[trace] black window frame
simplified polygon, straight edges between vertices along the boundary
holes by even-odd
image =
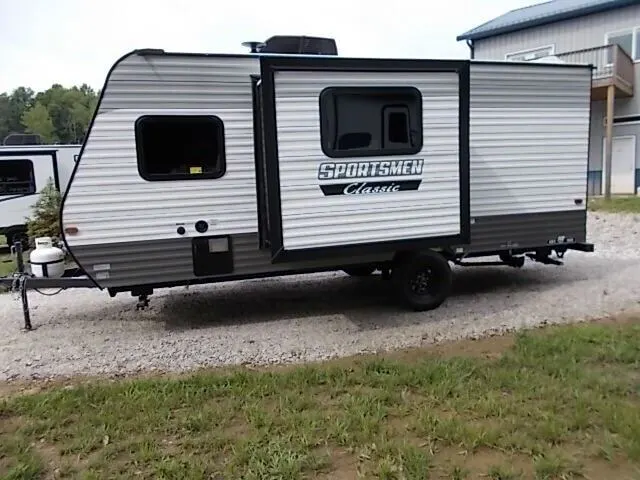
[[[5,160],[0,160],[1,165],[5,165],[11,163],[23,162],[29,165],[30,172],[29,187],[29,191],[25,192],[5,192],[0,188],[0,197],[14,196],[31,195],[37,193],[37,189],[35,173],[34,165],[32,159],[22,158],[12,158]],[[4,184],[17,183],[27,183],[27,181],[19,181],[17,182],[0,182],[0,183]]]
[[[221,118],[215,115],[192,115],[186,114],[182,115],[160,114],[158,115],[151,114],[147,115],[143,115],[137,118],[134,125],[137,159],[137,166],[139,174],[144,180],[151,181],[211,180],[223,177],[226,173],[226,159],[225,130],[224,123]],[[214,171],[198,174],[185,173],[181,174],[155,174],[149,173],[146,167],[144,149],[141,130],[143,122],[151,119],[156,121],[169,120],[174,121],[187,120],[191,121],[198,120],[204,120],[214,123],[216,128],[219,157],[219,163],[217,167]]]
[[[417,155],[424,147],[423,123],[423,100],[422,93],[418,88],[411,86],[363,86],[359,87],[353,86],[346,87],[338,86],[331,86],[323,89],[319,95],[320,141],[322,151],[329,158],[380,157],[403,155]],[[375,94],[413,96],[415,100],[417,131],[416,141],[415,145],[408,147],[384,147],[374,150],[340,150],[327,146],[327,138],[335,139],[336,132],[335,123],[335,118],[328,118],[326,103],[333,100],[337,94],[361,94],[365,96]],[[405,102],[398,100],[381,106],[381,138],[383,143],[389,141],[386,128],[388,117],[385,111],[406,108]],[[409,110],[407,107],[407,121],[410,128],[412,121]],[[411,132],[409,131],[409,139],[411,139]]]

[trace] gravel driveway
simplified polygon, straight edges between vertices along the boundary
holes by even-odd
[[[596,254],[568,252],[562,267],[540,265],[529,262],[520,270],[505,267],[457,268],[453,295],[438,310],[424,313],[407,312],[398,307],[386,291],[389,285],[377,276],[363,279],[350,278],[341,273],[309,275],[157,291],[151,298],[150,309],[140,312],[135,310],[136,299],[125,293],[111,299],[105,291],[71,290],[52,297],[30,293],[34,332],[21,332],[21,306],[13,295],[0,295],[0,380],[79,374],[111,374],[149,370],[177,371],[202,366],[243,363],[272,363],[322,359],[383,349],[410,347],[441,340],[475,336],[547,323],[568,322],[612,313],[636,305],[640,299],[640,216],[594,214],[589,217],[588,238],[596,244]]]

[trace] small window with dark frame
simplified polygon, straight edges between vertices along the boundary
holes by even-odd
[[[216,116],[166,115],[144,116],[136,120],[135,129],[139,172],[143,179],[151,181],[197,179],[213,179],[222,177],[226,171],[223,121]]]
[[[422,122],[422,97],[420,91],[413,87],[328,87],[320,93],[321,141],[322,150],[327,156],[335,158],[365,156],[408,155],[418,153],[423,147]]]
[[[36,185],[33,165],[32,160],[20,159],[18,160],[0,160],[0,196],[23,195],[27,195],[36,193]]]

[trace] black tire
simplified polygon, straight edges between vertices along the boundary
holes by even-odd
[[[415,311],[424,311],[436,309],[445,301],[452,289],[453,275],[449,262],[439,253],[430,251],[401,256],[392,270],[391,279],[395,290],[404,304]]]
[[[343,271],[350,276],[361,277],[370,276],[377,269],[373,266],[365,265],[358,265],[360,266],[355,266],[344,268]]]

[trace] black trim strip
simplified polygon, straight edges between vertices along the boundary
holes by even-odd
[[[640,121],[640,115],[632,115],[628,116],[615,118],[615,116],[613,122],[615,124],[623,124],[632,122],[636,122]]]
[[[20,198],[38,195],[38,192],[33,192],[35,193],[23,194],[5,198],[4,197],[0,197],[0,203],[8,201],[13,200]]]
[[[5,156],[28,155],[56,155],[57,150],[53,149],[45,150],[19,150],[14,149],[10,150],[0,150],[0,157]]]
[[[393,252],[406,249],[422,249],[470,243],[469,140],[469,117],[470,65],[469,60],[356,59],[336,57],[329,58],[315,57],[276,57],[262,56],[261,60],[265,147],[267,160],[268,204],[270,223],[271,254],[273,263],[289,262],[335,258],[356,254],[372,254]],[[274,74],[278,71],[297,71],[302,71],[415,72],[456,72],[459,77],[459,134],[460,234],[407,240],[346,245],[335,247],[324,247],[295,250],[285,250],[283,243],[281,200],[279,174]]]
[[[52,264],[63,263],[64,261],[64,259],[65,258],[57,260],[44,262],[35,262],[30,260],[29,263],[33,265],[48,265]]]
[[[57,151],[52,152],[52,165],[54,177],[53,179],[56,190],[60,191],[60,181],[58,167]]]
[[[593,107],[593,102],[591,98],[593,90],[593,75],[590,75],[590,80],[589,113],[589,118],[588,141],[587,156],[585,176],[585,210],[589,203],[589,158],[591,150],[592,144],[592,137],[593,123],[592,119]],[[586,229],[586,220],[584,227],[585,233],[585,239],[587,234]]]
[[[258,228],[258,245],[260,249],[266,248],[268,241],[268,223],[265,217],[267,210],[265,203],[266,192],[264,182],[264,160],[263,156],[262,119],[261,97],[259,95],[259,91],[258,83],[261,77],[257,75],[251,75],[252,100],[253,104],[253,131],[254,153],[254,159],[256,175],[256,185]]]

